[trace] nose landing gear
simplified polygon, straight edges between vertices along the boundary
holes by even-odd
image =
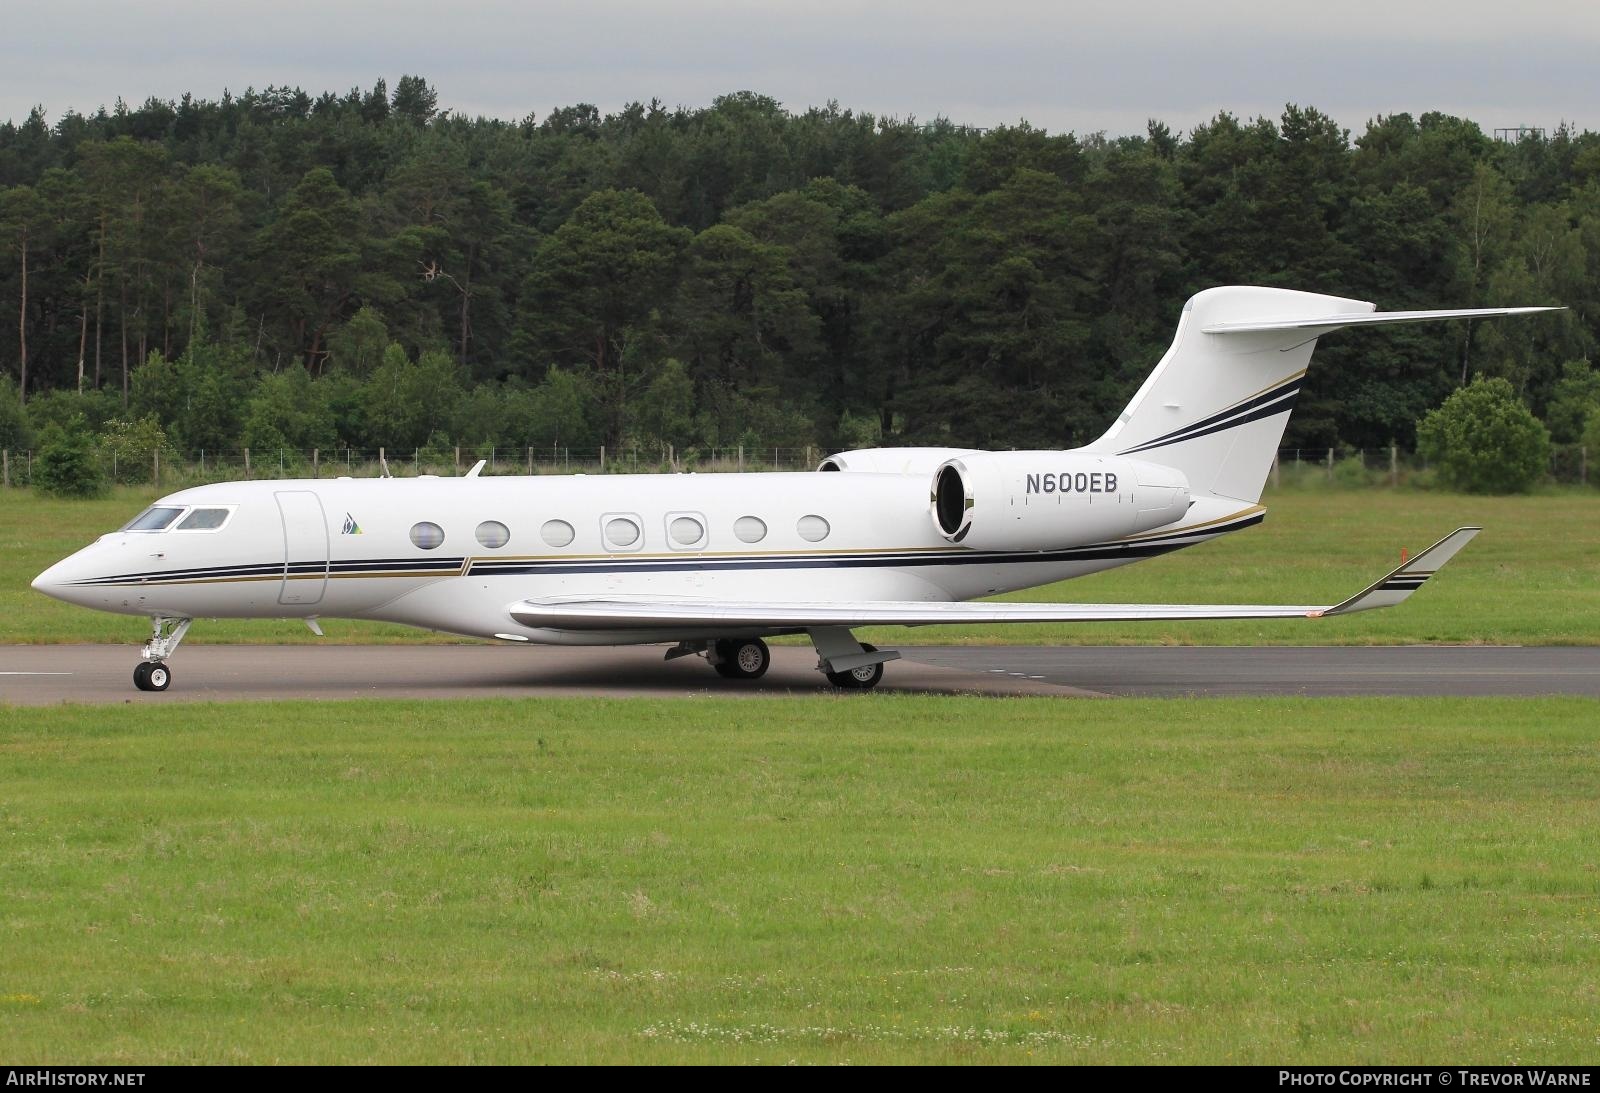
[[[185,635],[193,619],[177,619],[153,616],[151,637],[144,646],[141,653],[143,659],[133,672],[134,683],[139,690],[162,692],[169,687],[172,677],[171,671],[164,661],[173,654]]]
[[[146,691],[165,691],[172,680],[170,671],[164,664],[157,662],[141,662],[134,670],[133,676],[136,688]]]

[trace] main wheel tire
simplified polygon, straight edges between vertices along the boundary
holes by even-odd
[[[882,661],[845,672],[829,672],[825,673],[830,684],[839,689],[854,690],[869,690],[878,685],[884,675],[884,667]],[[866,652],[876,652],[876,646],[864,643],[861,648]]]
[[[152,666],[151,662],[142,661],[134,668],[133,679],[137,689],[144,691],[151,690],[150,681],[150,675]]]
[[[758,679],[766,673],[770,665],[770,650],[762,639],[719,640],[714,647],[718,660],[714,666],[719,675],[731,679]]]
[[[171,681],[171,671],[164,663],[154,662],[149,665],[149,671],[147,675],[147,690],[161,692],[167,689]]]

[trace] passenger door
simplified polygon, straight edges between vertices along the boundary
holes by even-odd
[[[326,517],[319,497],[312,491],[277,491],[275,495],[282,519],[284,542],[284,572],[277,602],[284,605],[314,605],[321,601],[325,593],[329,568],[330,540]]]

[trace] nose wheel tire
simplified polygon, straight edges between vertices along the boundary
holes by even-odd
[[[765,675],[770,665],[770,651],[765,642],[759,639],[719,640],[715,645],[716,661],[714,667],[718,674],[728,679],[755,679]]]
[[[136,666],[133,676],[136,687],[143,691],[165,691],[169,687],[171,680],[171,670],[163,663],[145,661]]]
[[[884,675],[884,664],[880,662],[849,671],[824,673],[831,686],[845,690],[869,690],[878,685]],[[861,648],[867,652],[876,652],[876,646],[863,643]]]

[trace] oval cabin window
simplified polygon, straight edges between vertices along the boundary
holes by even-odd
[[[800,518],[797,524],[797,530],[802,539],[808,542],[819,542],[826,538],[830,531],[830,526],[827,520],[817,515],[807,515]]]
[[[414,545],[420,549],[429,550],[435,549],[443,543],[445,536],[443,529],[435,523],[426,521],[415,523],[410,530],[410,538]]]
[[[502,523],[493,520],[480,523],[476,530],[476,538],[481,545],[489,549],[497,549],[505,546],[509,539],[510,535],[508,527]]]
[[[701,542],[705,536],[704,526],[697,519],[686,516],[680,516],[672,520],[669,525],[669,533],[675,545],[684,546],[693,546]]]
[[[541,536],[545,543],[552,547],[564,547],[570,545],[575,537],[575,531],[571,524],[563,520],[552,519],[545,522],[541,528]]]
[[[767,530],[766,524],[759,518],[747,515],[737,519],[734,524],[734,534],[740,541],[750,544],[759,542],[766,536]]]
[[[638,525],[631,519],[617,517],[607,521],[605,527],[605,537],[608,544],[613,547],[620,548],[631,548],[639,542],[640,532]]]

